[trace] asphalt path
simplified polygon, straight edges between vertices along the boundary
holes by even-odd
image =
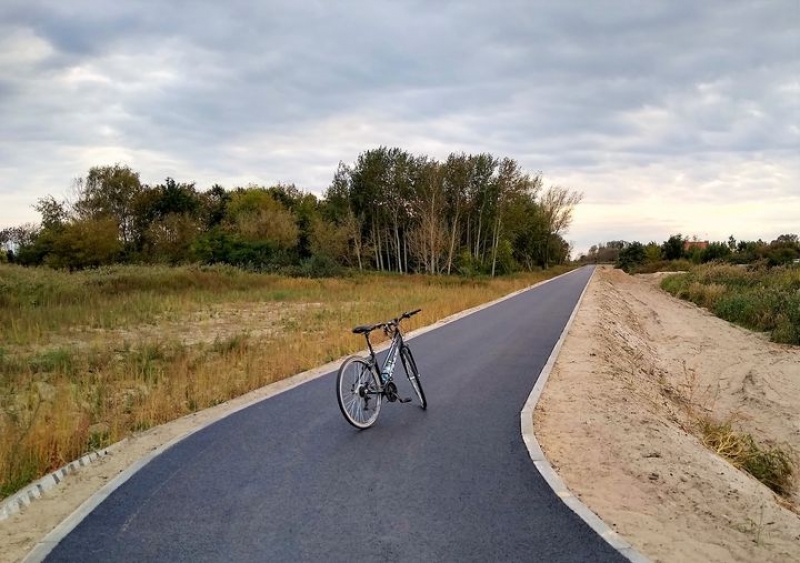
[[[150,462],[107,498],[52,550],[47,561],[254,561],[625,561],[559,500],[533,466],[521,436],[519,413],[592,272],[586,267],[409,341],[422,374],[429,406],[426,412],[414,404],[385,404],[376,425],[362,432],[347,424],[338,409],[335,393],[335,374],[329,374],[236,413],[186,438]],[[399,369],[401,395],[411,396],[411,388]]]

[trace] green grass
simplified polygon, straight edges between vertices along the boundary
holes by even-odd
[[[721,318],[756,331],[769,332],[772,340],[776,342],[800,345],[800,268],[790,266],[768,269],[752,269],[731,265],[714,264],[695,267],[690,273],[665,277],[660,286],[672,294],[706,308]]]

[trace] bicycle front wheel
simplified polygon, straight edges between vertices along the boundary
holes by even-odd
[[[337,376],[337,398],[340,409],[346,420],[352,425],[360,429],[369,428],[377,419],[381,406],[381,394],[379,393],[374,371],[364,358],[354,356],[344,361],[340,367]]]
[[[420,374],[410,349],[406,346],[401,349],[401,357],[404,370],[419,401],[422,409],[426,409],[427,405],[427,402],[420,378]]]

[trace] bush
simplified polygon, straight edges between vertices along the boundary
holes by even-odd
[[[340,277],[344,272],[343,268],[333,259],[325,255],[314,255],[300,262],[300,266],[295,269],[294,275],[301,277],[317,278],[330,277]]]
[[[711,242],[706,248],[702,250],[700,257],[700,261],[704,263],[723,259],[729,257],[731,254],[731,249],[727,244],[719,242]]]
[[[618,260],[616,267],[621,269],[629,273],[638,266],[644,263],[646,258],[645,248],[640,242],[633,242],[625,248],[620,251]]]
[[[686,272],[692,269],[695,266],[687,260],[682,259],[671,261],[663,260],[652,262],[647,261],[643,264],[639,265],[632,269],[631,273],[645,274],[659,272]]]
[[[691,301],[700,306],[705,307],[721,318],[754,330],[770,332],[773,341],[792,344],[800,344],[800,269],[788,267],[765,269],[752,269],[726,264],[711,264],[698,267],[688,274],[666,277],[661,284],[661,288],[677,297]]]

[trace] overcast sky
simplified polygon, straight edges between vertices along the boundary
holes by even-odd
[[[662,241],[674,233],[713,239],[772,239],[782,233],[800,233],[800,1],[492,1],[216,1],[211,2],[71,0],[54,2],[2,0],[0,4],[0,228],[40,219],[31,206],[42,196],[66,197],[74,178],[85,176],[90,166],[124,163],[139,172],[143,182],[196,181],[198,188],[291,182],[318,195],[328,186],[339,161],[353,163],[360,152],[386,144],[444,160],[450,152],[488,152],[517,159],[528,172],[543,171],[546,185],[559,184],[585,193],[567,237],[579,251],[606,240]]]

